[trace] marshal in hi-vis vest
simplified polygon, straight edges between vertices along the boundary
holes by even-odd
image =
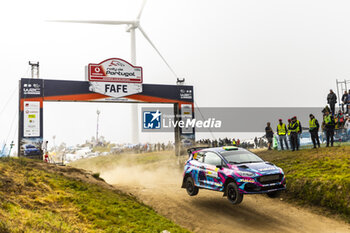
[[[312,130],[316,129],[317,127],[316,123],[316,119],[314,118],[312,119],[310,119],[309,122],[309,129]]]
[[[278,131],[278,135],[286,135],[286,128],[285,130],[286,127],[284,123],[282,125],[280,124],[279,123],[277,127]]]

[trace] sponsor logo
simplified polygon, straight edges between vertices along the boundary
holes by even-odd
[[[144,111],[143,114],[143,128],[146,129],[160,129],[161,127],[161,113],[158,109],[157,111]]]
[[[257,169],[260,171],[266,171],[270,170],[274,170],[277,168],[271,167],[266,167],[268,168]]]
[[[24,96],[25,95],[41,95],[41,91],[40,84],[23,84],[23,88],[22,88]]]
[[[142,67],[134,66],[127,62],[121,59],[117,58],[112,58],[104,61],[98,64],[89,64],[88,73],[88,80],[96,82],[110,82],[131,83],[142,83],[143,80]]]
[[[192,90],[180,89],[180,99],[190,99],[194,98],[192,96]]]
[[[240,179],[239,183],[240,182],[246,182],[250,183],[254,183],[256,182],[252,179]]]

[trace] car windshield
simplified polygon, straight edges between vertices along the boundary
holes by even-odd
[[[35,148],[35,146],[31,145],[26,145],[26,148]]]
[[[254,154],[248,151],[240,150],[234,150],[232,151],[227,151],[221,152],[221,154],[228,162],[232,164],[251,163],[263,162],[263,160],[261,158]]]

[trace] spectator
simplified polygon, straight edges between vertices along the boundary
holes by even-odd
[[[344,126],[344,127],[346,130],[348,136],[350,136],[350,119],[349,115],[346,116],[346,120]]]
[[[258,148],[258,140],[256,136],[254,140],[255,148]]]
[[[343,128],[345,121],[345,117],[343,113],[342,113],[340,109],[339,111],[335,118],[336,128],[337,129],[339,129]]]
[[[270,125],[270,122],[267,122],[267,127],[265,128],[266,136],[266,137],[268,141],[268,150],[272,150],[271,145],[272,145],[273,135],[274,133]]]
[[[297,146],[298,150],[300,146],[300,139],[302,132],[302,128],[301,124],[299,120],[298,121],[296,116],[293,117],[295,118],[297,125],[297,134],[298,132],[297,137]]]
[[[282,119],[279,119],[279,124],[277,126],[277,133],[279,137],[279,141],[281,146],[281,150],[284,150],[283,142],[286,146],[287,150],[289,149],[288,147],[287,138],[286,140],[287,129],[286,125],[282,122]]]
[[[346,113],[348,113],[349,115],[350,111],[349,112],[350,108],[350,91],[349,89],[348,94],[346,101]]]
[[[325,113],[324,120],[326,135],[326,140],[327,144],[326,147],[329,147],[329,141],[331,141],[331,146],[333,146],[334,138],[334,128],[335,126],[333,117],[328,111],[326,112]]]
[[[335,93],[334,93],[332,89],[330,89],[330,92],[327,97],[327,103],[329,104],[332,114],[333,117],[335,113],[335,105],[337,102],[337,97]]]
[[[308,115],[310,116],[309,127],[309,131],[311,136],[312,142],[314,146],[313,148],[316,148],[316,141],[318,146],[320,149],[320,143],[318,135],[319,128],[319,124],[317,120],[314,116],[313,114]]]
[[[48,151],[48,141],[43,141],[42,144],[41,148],[44,155],[46,155]]]
[[[289,126],[288,130],[290,130],[291,143],[292,151],[299,150],[298,137],[298,131],[299,133],[298,125],[296,117],[293,117]]]
[[[236,141],[233,137],[232,144],[234,146],[236,146]]]
[[[346,103],[347,105],[348,93],[346,90],[343,95],[341,101],[342,99],[342,112],[346,112],[344,110],[344,106],[346,106],[346,107],[346,111],[347,109]]]
[[[291,144],[291,139],[290,134],[291,132],[289,128],[291,127],[291,119],[288,119],[287,131],[288,139],[289,147],[291,148],[292,147]]]

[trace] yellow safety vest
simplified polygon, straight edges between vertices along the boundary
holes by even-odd
[[[316,128],[317,128],[316,121],[316,119],[314,118],[312,119],[310,119],[309,122],[309,129],[312,130]]]
[[[290,135],[291,131],[289,128],[291,127],[291,123],[288,124],[288,129],[287,134]]]
[[[284,122],[282,125],[280,124],[279,123],[277,127],[278,131],[278,135],[286,135],[285,125]]]
[[[327,124],[332,124],[333,126],[332,118],[331,120],[331,115],[326,116],[324,118],[324,122]]]
[[[295,122],[295,123],[293,123],[291,127],[295,128],[294,127],[296,123],[298,125],[298,127],[296,129],[292,129],[289,131],[293,132],[297,132],[295,133],[299,132],[299,124],[297,123],[299,122]]]
[[[295,122],[298,124],[297,131],[295,132],[300,132],[300,121],[298,120]]]

